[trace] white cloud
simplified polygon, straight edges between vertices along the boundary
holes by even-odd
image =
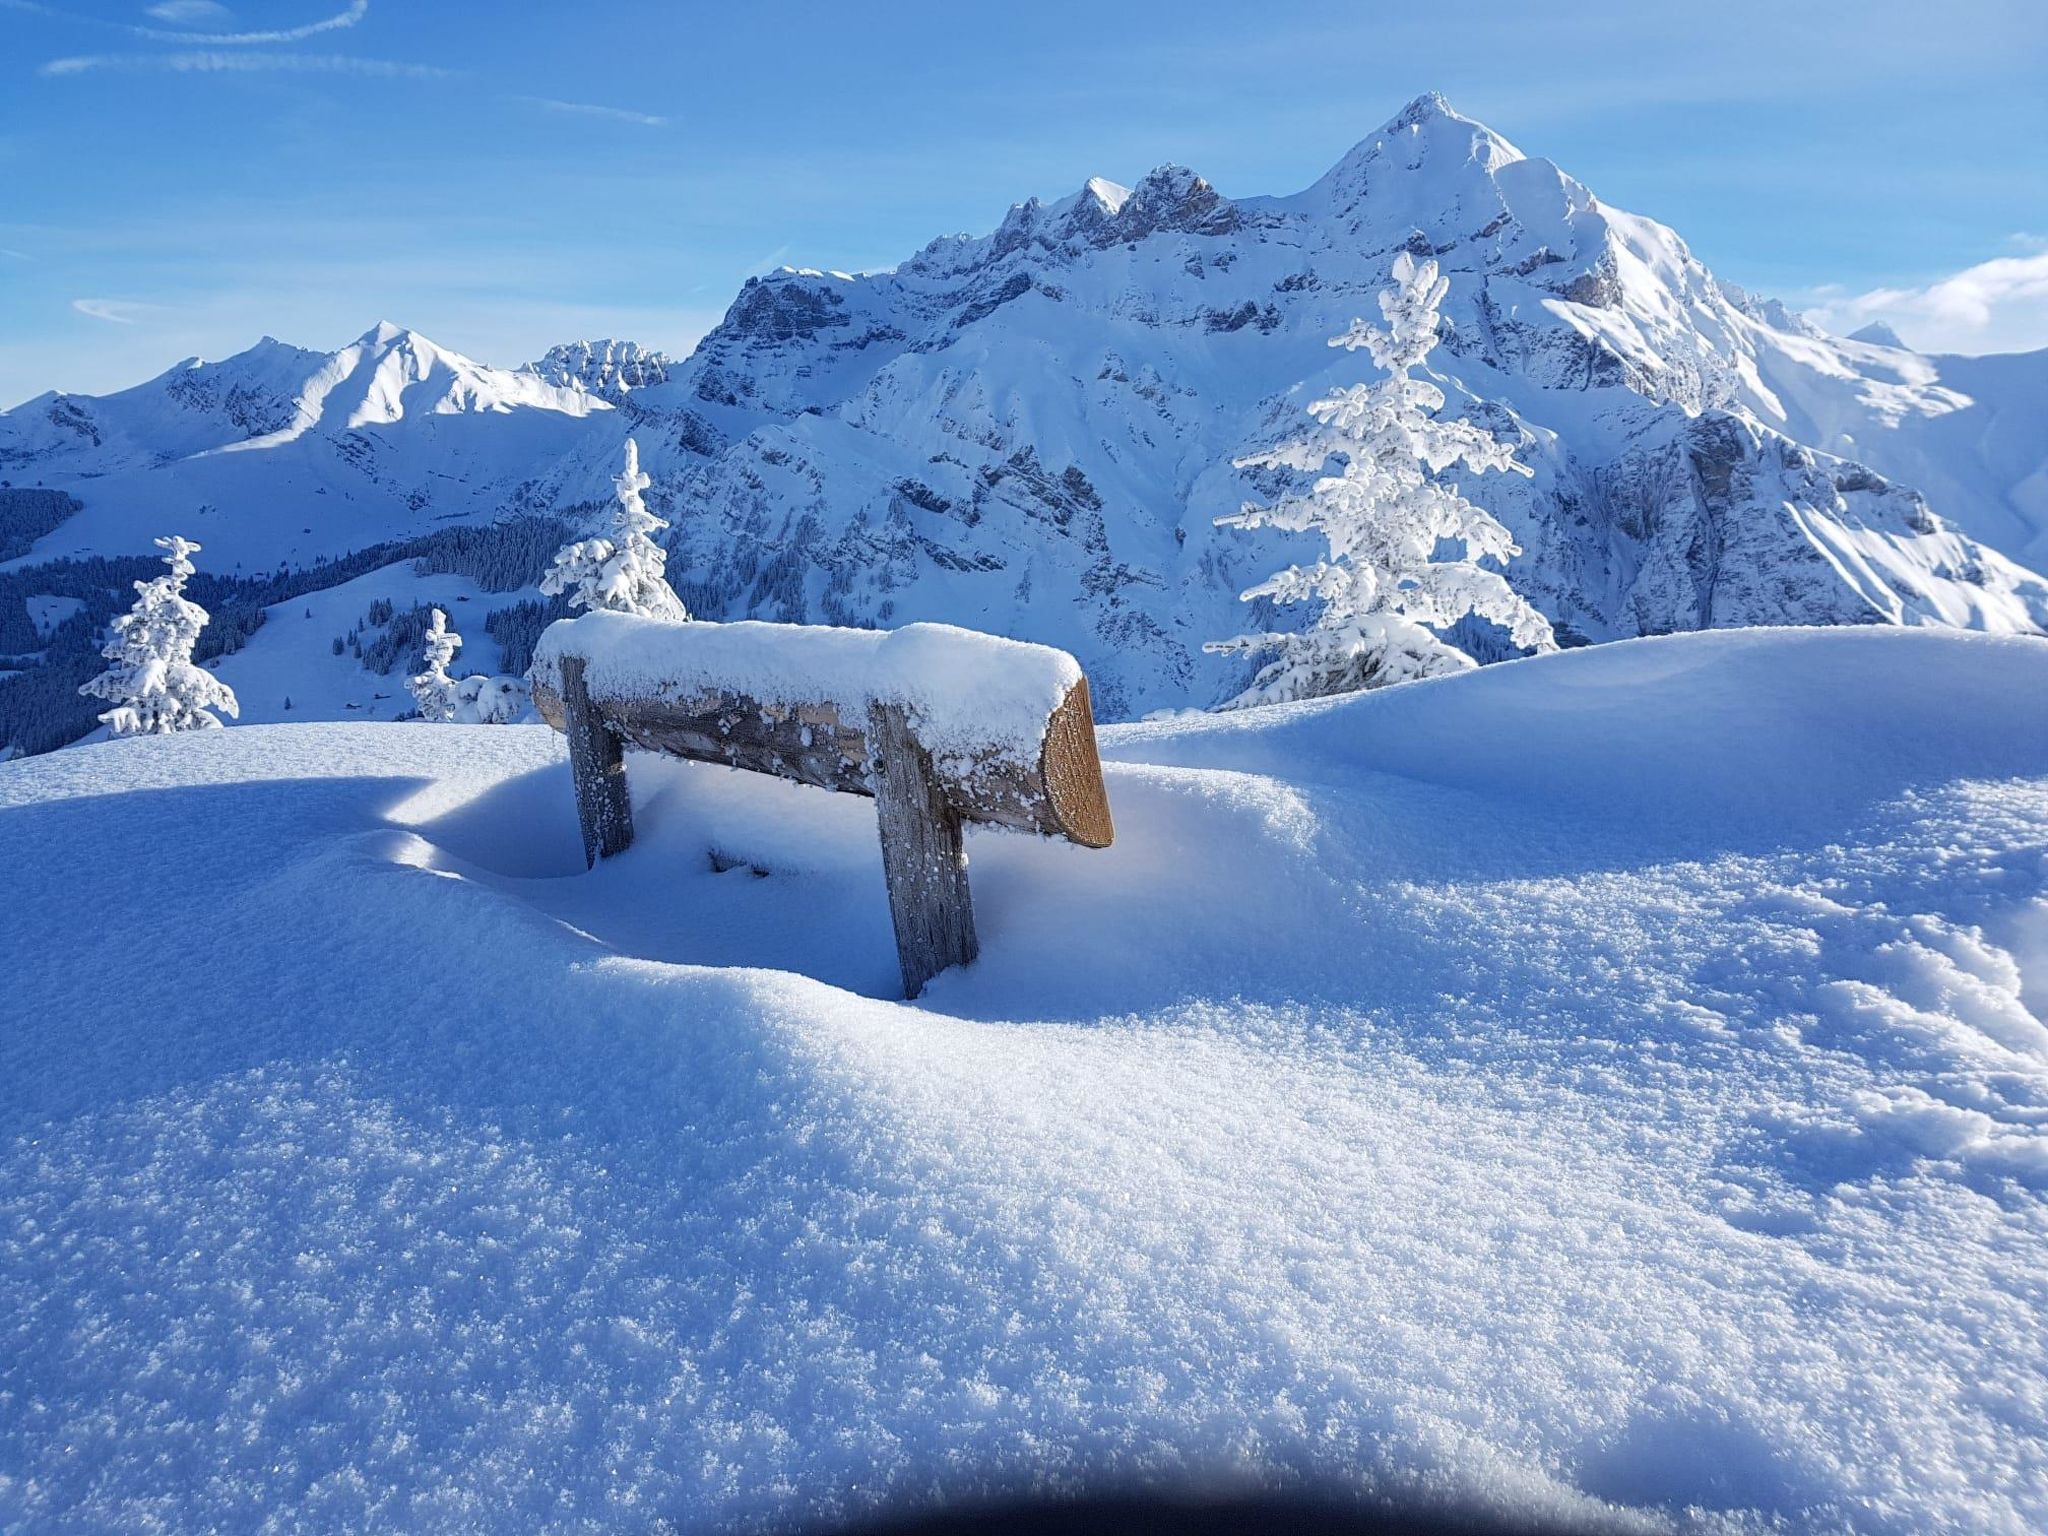
[[[520,95],[510,99],[554,112],[597,117],[649,127],[665,127],[669,120],[665,117],[607,105],[579,103],[540,97]]]
[[[71,306],[75,311],[93,318],[117,324],[130,325],[137,323],[150,306],[130,301],[92,298],[79,298],[71,301]]]
[[[216,0],[162,0],[146,8],[146,14],[158,20],[181,26],[194,26],[206,24],[223,24],[231,18],[230,10]]]
[[[128,28],[136,35],[161,40],[181,42],[201,42],[219,46],[259,45],[289,43],[330,32],[354,27],[365,17],[369,7],[369,0],[352,0],[340,13],[292,28],[234,33],[196,33],[139,27]]]
[[[1994,258],[1916,287],[1883,287],[1856,294],[1836,287],[1817,290],[1807,297],[1807,316],[1833,333],[1844,334],[1877,320],[1889,325],[1907,342],[1921,351],[1971,353],[2022,351],[2048,347],[2048,242],[2033,236],[2015,236],[2021,254]]]
[[[142,72],[165,71],[178,73],[269,72],[347,74],[383,78],[447,78],[454,72],[436,66],[332,54],[296,54],[203,51],[162,54],[124,54],[74,56],[49,60],[38,68],[39,75],[59,77],[98,71]]]
[[[139,38],[185,44],[202,43],[217,46],[238,46],[289,43],[358,25],[369,11],[369,0],[352,0],[341,12],[294,27],[258,31],[205,33],[149,27],[76,14],[32,0],[0,0],[5,8],[47,16],[79,24],[115,30]],[[227,9],[208,0],[164,0],[163,4],[151,8],[148,13],[163,20],[209,19],[226,18]],[[164,14],[172,9],[181,13],[174,17]]]

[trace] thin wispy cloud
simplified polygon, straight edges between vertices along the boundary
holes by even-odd
[[[666,117],[618,107],[599,104],[581,103],[527,95],[514,95],[512,100],[552,112],[592,117],[624,122],[647,127],[665,127],[670,120]]]
[[[317,21],[290,28],[241,32],[207,33],[137,27],[129,29],[135,34],[153,39],[186,43],[204,43],[217,46],[269,45],[291,43],[356,26],[363,20],[369,9],[369,0],[353,0],[342,11]]]
[[[223,24],[231,18],[231,12],[216,0],[161,0],[161,3],[148,6],[145,13],[158,20],[181,26],[195,26],[203,24]]]
[[[226,47],[286,44],[357,26],[368,13],[369,0],[353,0],[339,13],[293,27],[239,32],[209,32],[144,26],[84,15],[42,4],[37,0],[0,0],[0,7],[118,32],[145,40]],[[167,4],[152,8],[148,13],[166,20],[165,11],[174,9],[200,16],[188,10],[190,0],[167,0]],[[203,13],[204,20],[227,16],[224,6],[211,5]]]
[[[62,78],[96,71],[198,73],[248,73],[269,72],[338,74],[382,78],[446,79],[456,72],[436,66],[335,54],[247,53],[211,50],[156,54],[135,53],[75,56],[49,60],[38,68],[39,75]]]
[[[94,298],[79,298],[71,301],[71,308],[79,313],[95,319],[117,324],[135,325],[152,306],[130,301]]]
[[[1874,322],[1884,322],[1921,350],[1975,353],[2026,350],[2048,345],[2048,245],[2035,236],[2014,236],[2022,255],[1996,257],[1918,286],[1887,286],[1856,293],[1837,287],[1821,288],[1810,295],[1809,317],[1839,335]]]

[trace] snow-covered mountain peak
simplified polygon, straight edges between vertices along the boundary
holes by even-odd
[[[2048,397],[2048,359],[1941,359],[1824,334],[1782,306],[1716,279],[1671,228],[1606,204],[1569,175],[1429,95],[1415,99],[1302,193],[1229,199],[1182,165],[1015,204],[992,231],[937,239],[891,272],[785,269],[750,279],[694,354],[677,363],[628,341],[569,342],[515,372],[490,368],[389,323],[331,354],[265,342],[224,363],[190,365],[119,396],[43,398],[0,416],[0,474],[74,487],[88,509],[36,550],[145,550],[169,506],[233,509],[189,524],[216,560],[274,563],[518,509],[569,514],[609,497],[623,437],[634,433],[672,526],[672,563],[704,616],[846,623],[963,622],[1065,647],[1083,659],[1104,717],[1210,701],[1235,689],[1201,645],[1246,623],[1236,595],[1284,554],[1214,526],[1256,491],[1233,465],[1300,421],[1302,403],[1367,366],[1325,344],[1355,317],[1370,318],[1396,252],[1433,256],[1450,283],[1431,366],[1457,413],[1511,442],[1536,476],[1486,485],[1484,501],[1523,546],[1511,578],[1566,634],[1585,640],[1730,624],[1878,622],[2048,629],[2048,583],[1997,552],[2047,559],[2036,402]]]
[[[1419,97],[1352,148],[1308,190],[1287,202],[1307,209],[1340,212],[1358,209],[1393,177],[1419,172],[1436,193],[1450,190],[1453,183],[1475,176],[1487,177],[1527,158],[1517,147],[1485,125],[1456,112],[1440,95],[1429,93]]]
[[[616,404],[632,391],[665,382],[674,362],[666,354],[631,341],[607,338],[593,342],[585,340],[555,345],[541,358],[521,370],[556,386],[582,389]]]
[[[1848,334],[1847,340],[1904,351],[1912,350],[1893,328],[1881,321],[1874,321]]]
[[[1107,216],[1115,216],[1132,193],[1130,188],[1100,177],[1091,177],[1084,187],[1084,194],[1093,198]]]
[[[1215,191],[1207,181],[1186,167],[1167,163],[1144,176],[1118,210],[1111,228],[1111,238],[1120,241],[1140,240],[1156,231],[1177,231],[1214,236],[1229,232],[1237,218],[1234,205]]]
[[[388,320],[381,319],[356,339],[356,345],[373,348],[382,348],[401,343],[413,338],[414,333]]]

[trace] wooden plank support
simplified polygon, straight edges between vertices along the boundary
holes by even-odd
[[[587,867],[625,850],[632,842],[634,830],[620,737],[611,730],[592,701],[585,680],[585,663],[582,657],[565,657],[561,663],[562,701],[578,814]]]
[[[929,754],[916,740],[902,705],[877,701],[870,707],[869,736],[883,865],[906,997],[916,999],[929,979],[948,967],[972,963],[978,952],[965,857],[962,817],[946,802]]]

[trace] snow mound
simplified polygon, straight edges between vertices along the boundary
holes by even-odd
[[[706,766],[635,761],[636,846],[583,873],[559,739],[543,728],[281,725],[97,746],[0,766],[0,959],[10,977],[0,1076],[0,1526],[64,1529],[607,1530],[819,1519],[945,1492],[1133,1478],[1333,1482],[1627,1528],[2028,1531],[2048,1523],[2048,1348],[2039,1279],[2048,1256],[2048,644],[1913,630],[1703,634],[1574,651],[1364,697],[1104,731],[1119,842],[1101,853],[992,831],[969,834],[984,958],[900,1004],[870,806]]]

